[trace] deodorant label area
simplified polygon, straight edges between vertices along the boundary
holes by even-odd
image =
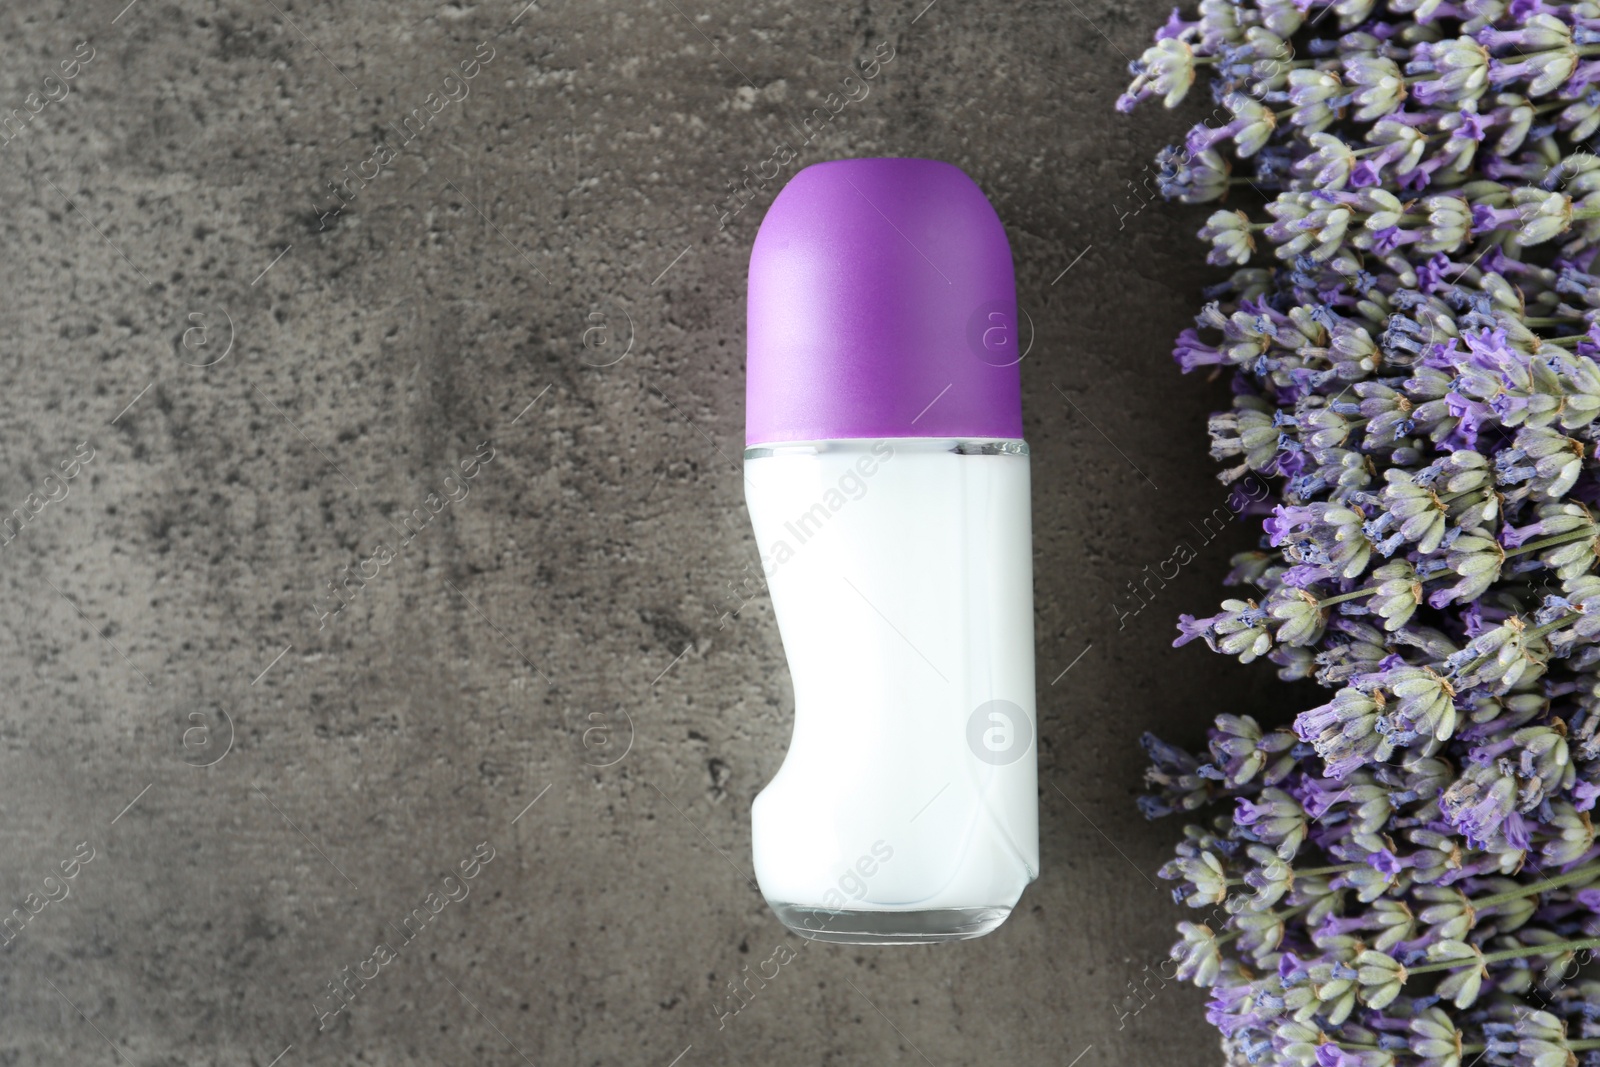
[[[752,806],[754,862],[761,889],[771,903],[842,910],[1010,909],[1039,868],[1038,849],[1029,466],[1025,444],[1010,441],[991,447],[944,439],[901,438],[870,441],[834,441],[751,450],[746,462],[746,496],[794,686],[796,726],[786,760]]]

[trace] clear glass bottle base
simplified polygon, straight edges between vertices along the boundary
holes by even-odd
[[[1011,913],[1011,907],[977,907],[922,910],[842,910],[769,902],[774,912],[787,927],[803,937],[817,941],[847,944],[921,944],[979,938],[999,927]]]

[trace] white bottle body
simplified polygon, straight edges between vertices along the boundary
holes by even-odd
[[[851,942],[908,942],[979,936],[1000,925],[1039,868],[1029,458],[1022,441],[896,438],[777,445],[746,450],[746,496],[793,682],[795,730],[784,764],[752,805],[755,873],[765,896],[785,923],[808,937]]]

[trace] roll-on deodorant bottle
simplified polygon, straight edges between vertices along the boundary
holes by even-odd
[[[795,719],[791,744],[781,768],[752,804],[754,864],[763,895],[786,926],[809,938],[849,943],[911,943],[978,937],[1001,925],[1039,869],[1029,452],[1022,438],[1013,262],[1002,224],[978,186],[954,165],[921,159],[856,159],[821,163],[799,171],[775,199],[756,236],[749,269],[746,497],[794,689]]]

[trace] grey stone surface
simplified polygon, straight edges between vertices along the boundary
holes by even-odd
[[[1213,605],[1228,554],[1251,539],[1235,526],[1137,612],[1127,590],[1221,503],[1203,432],[1220,387],[1181,378],[1166,355],[1204,280],[1192,214],[1135,198],[1147,157],[1181,129],[1181,116],[1113,114],[1124,66],[1166,11],[1156,0],[859,4],[691,2],[310,3],[305,0],[17,0],[0,8],[0,114],[34,106],[82,41],[94,55],[0,150],[5,282],[0,307],[0,511],[45,504],[0,551],[0,905],[31,916],[0,954],[0,1064],[188,1064],[1160,1064],[1216,1062],[1199,995],[1150,978],[1181,915],[1152,877],[1180,830],[1135,813],[1144,728],[1193,743],[1218,709],[1269,711],[1287,698],[1270,673],[1169,644],[1175,614]],[[728,196],[881,41],[895,58],[800,150],[800,163],[863,155],[925,155],[962,165],[991,196],[1013,240],[1021,301],[1038,333],[1022,371],[1034,473],[1044,872],[1005,927],[978,942],[923,948],[809,947],[719,1027],[728,980],[791,944],[749,881],[749,802],[782,761],[793,704],[779,639],[764,596],[723,621],[756,558],[740,485],[744,277],[748,246],[781,178],[721,226]],[[327,584],[368,560],[484,441],[494,457],[333,616]],[[391,961],[362,962],[484,842],[494,855]],[[481,44],[494,52],[457,102],[426,101]],[[378,974],[318,1030],[343,967]],[[339,209],[327,182],[364,165],[371,178]]]

